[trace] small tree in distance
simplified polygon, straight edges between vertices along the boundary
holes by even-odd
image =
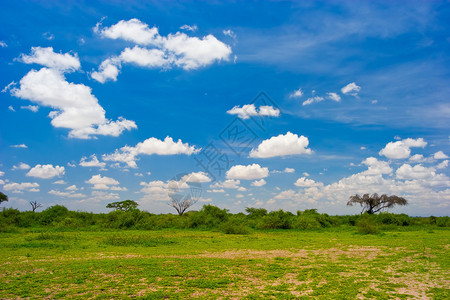
[[[31,201],[29,202],[32,207],[32,211],[35,212],[37,208],[41,208],[42,206],[42,204],[41,204],[36,201]]]
[[[8,196],[1,192],[0,193],[0,204],[3,202],[7,202],[8,200]]]
[[[136,209],[139,204],[136,202],[132,200],[123,200],[125,201],[115,202],[107,204],[106,208],[114,208],[115,210],[128,211]]]
[[[365,194],[361,196],[357,194],[353,196],[350,196],[349,200],[347,204],[349,206],[353,206],[353,204],[360,204],[363,208],[362,213],[366,212],[369,214],[373,214],[378,212],[383,209],[392,207],[396,205],[407,205],[407,200],[401,197],[395,196],[397,195],[388,196],[384,194],[380,196],[376,193],[375,193],[371,195],[369,194]]]

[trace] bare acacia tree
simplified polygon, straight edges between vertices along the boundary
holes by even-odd
[[[357,194],[349,198],[347,205],[349,206],[353,206],[353,204],[360,204],[363,208],[361,213],[366,212],[370,214],[376,213],[385,208],[389,208],[395,205],[407,205],[407,200],[401,197],[395,196],[397,195],[388,196],[384,194],[380,196],[376,193],[371,195],[369,194],[365,194],[361,196]]]
[[[186,210],[197,202],[198,199],[189,197],[189,198],[176,197],[172,196],[171,195],[171,199],[168,204],[172,207],[176,209],[176,210],[180,216],[183,215]]]
[[[37,209],[42,207],[42,204],[41,204],[36,201],[31,201],[29,202],[32,207],[32,211],[35,212],[36,210]]]

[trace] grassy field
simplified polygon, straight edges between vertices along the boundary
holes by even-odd
[[[445,228],[419,228],[404,230],[400,228],[374,235],[363,235],[348,226],[317,231],[277,230],[273,231],[255,231],[247,235],[228,235],[213,231],[179,230],[141,231],[133,230],[101,231],[69,231],[42,229],[22,229],[18,232],[0,233],[0,267],[0,299],[30,298],[35,299],[71,298],[86,299],[138,298],[149,299],[183,299],[188,298],[211,299],[259,299],[263,298],[286,299],[308,298],[339,299],[365,298],[382,299],[450,299],[449,253],[450,230]]]

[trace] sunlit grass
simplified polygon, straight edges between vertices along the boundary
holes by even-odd
[[[449,265],[448,255],[450,235],[448,229],[420,229],[405,231],[387,231],[374,235],[357,234],[356,228],[342,227],[315,231],[256,231],[243,235],[227,235],[219,232],[186,230],[136,231],[59,231],[25,230],[14,233],[1,233],[0,238],[2,253],[0,260],[0,299],[31,298],[35,299],[48,298],[110,299],[115,298],[175,299],[194,298],[204,299],[227,298],[259,299],[266,298],[289,299],[302,298],[345,299],[360,297],[382,299],[425,298],[448,299]]]

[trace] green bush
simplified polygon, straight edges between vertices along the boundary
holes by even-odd
[[[188,226],[191,228],[216,228],[220,226],[224,222],[228,220],[228,209],[221,209],[218,207],[211,205],[204,205],[199,212],[194,212],[189,215],[189,221]]]
[[[40,213],[39,214],[39,218],[40,224],[45,225],[53,225],[56,223],[60,222],[69,215],[69,210],[65,207],[60,205],[57,205],[50,207]]]
[[[320,228],[321,226],[321,224],[317,221],[315,217],[306,215],[301,215],[297,217],[293,225],[293,228],[300,229],[311,229]]]
[[[357,228],[359,233],[366,234],[375,234],[379,232],[377,225],[375,222],[374,218],[369,216],[362,216],[358,222],[357,223]]]
[[[280,209],[280,210],[271,212],[267,215],[262,218],[260,224],[259,222],[259,227],[263,229],[288,229],[292,228],[292,226],[295,216],[290,212],[286,212]]]
[[[446,216],[445,217],[441,217],[437,218],[436,223],[437,226],[440,227],[450,227],[450,217]]]

